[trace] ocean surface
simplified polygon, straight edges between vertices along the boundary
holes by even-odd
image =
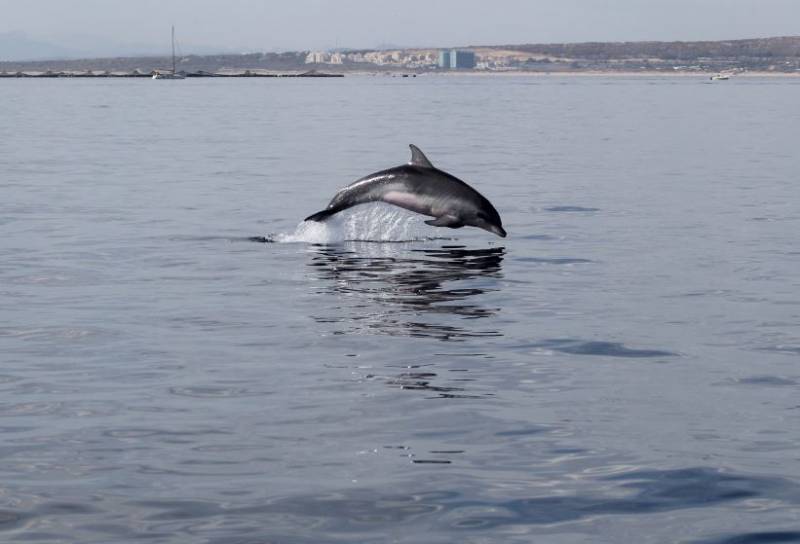
[[[800,78],[744,78],[710,84],[705,77],[353,77],[341,79],[184,80],[3,80],[0,94],[0,542],[292,544],[356,543],[655,543],[734,544],[800,542],[800,201],[798,139]],[[439,229],[422,224],[424,218],[384,205],[358,207],[325,225],[302,225],[302,218],[323,208],[337,189],[363,175],[408,161],[410,142],[421,147],[434,164],[471,183],[495,204],[510,235],[505,240],[478,229]]]

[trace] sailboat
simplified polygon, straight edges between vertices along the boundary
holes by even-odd
[[[172,68],[171,72],[159,72],[157,71],[153,74],[152,79],[170,79],[172,80],[185,79],[184,75],[176,72],[175,55],[175,35],[174,26],[172,26]]]

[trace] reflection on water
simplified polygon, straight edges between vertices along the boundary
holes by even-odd
[[[493,393],[483,393],[467,392],[466,385],[475,379],[463,377],[455,378],[443,376],[429,368],[423,370],[421,365],[409,365],[404,372],[383,376],[370,374],[364,378],[381,380],[390,387],[394,387],[408,391],[419,391],[431,394],[436,398],[481,398],[493,396]],[[466,373],[468,369],[446,369],[450,372]],[[447,384],[439,383],[443,381]]]
[[[351,244],[346,246],[315,246],[310,264],[320,279],[326,280],[322,292],[338,296],[334,315],[313,315],[319,323],[337,323],[345,329],[335,331],[340,334],[385,334],[395,336],[431,337],[443,340],[451,340],[472,337],[500,336],[499,330],[464,324],[464,320],[474,320],[494,316],[500,309],[482,305],[477,296],[498,290],[498,281],[502,276],[502,263],[506,250],[502,247],[472,250],[459,246],[447,246],[431,249],[410,249],[399,245]]]
[[[324,497],[295,497],[270,504],[271,511],[315,518],[330,531],[347,531],[357,524],[380,523],[388,519],[398,522],[411,521],[424,524],[426,517],[436,515],[438,525],[445,530],[483,531],[513,526],[522,535],[526,527],[578,521],[598,516],[628,516],[632,514],[652,514],[758,500],[767,500],[794,507],[800,500],[797,483],[781,478],[724,472],[707,467],[699,466],[684,469],[636,470],[623,474],[598,478],[595,483],[602,492],[575,494],[554,494],[543,491],[527,497],[505,498],[464,496],[456,490],[423,493],[383,495],[357,490]],[[742,540],[746,542],[773,542],[769,540]],[[739,542],[733,539],[722,542]],[[785,543],[791,540],[774,540]]]
[[[555,493],[547,489],[531,489],[529,495],[498,497],[446,487],[436,491],[410,491],[402,486],[390,491],[367,488],[351,488],[311,495],[296,495],[243,504],[234,499],[224,503],[205,500],[174,500],[157,498],[133,503],[143,519],[140,524],[151,534],[170,525],[181,527],[199,518],[210,524],[237,523],[240,528],[255,520],[269,524],[271,534],[292,534],[275,542],[319,542],[312,537],[322,530],[326,535],[326,542],[353,542],[354,531],[372,536],[386,531],[387,525],[412,537],[420,537],[416,530],[424,531],[426,538],[407,539],[416,542],[506,542],[533,542],[538,527],[560,525],[579,531],[579,522],[595,518],[630,517],[725,506],[756,507],[757,501],[795,508],[800,501],[798,485],[787,479],[739,473],[727,473],[703,466],[682,469],[647,470],[639,469],[617,476],[599,477],[593,481],[595,492]],[[797,530],[788,529],[766,532],[748,532],[695,541],[712,544],[796,542]],[[19,523],[18,512],[0,512],[14,523]],[[445,464],[429,458],[420,464]],[[488,537],[484,539],[469,539],[470,534]],[[361,538],[358,542],[382,540]],[[213,542],[227,542],[231,540],[219,539]]]

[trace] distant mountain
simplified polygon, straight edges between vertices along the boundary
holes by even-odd
[[[416,49],[411,47],[390,43],[381,43],[377,45],[374,49],[369,49],[372,50],[382,51],[389,50],[395,50]]]
[[[170,52],[169,35],[165,36],[163,43],[142,44],[118,42],[95,36],[78,35],[47,41],[32,37],[23,32],[16,31],[7,33],[0,33],[0,61],[29,61],[98,58],[130,57],[158,56]],[[178,40],[178,53],[183,54],[214,54],[239,52],[230,48],[202,46],[183,44]]]
[[[32,38],[21,32],[10,32],[6,33],[0,33],[0,61],[19,61],[32,60],[55,59],[76,58],[85,55],[87,52],[73,48]]]
[[[176,59],[178,70],[189,72],[205,71],[210,72],[225,70],[244,71],[248,69],[281,70],[308,70],[305,60],[307,52],[231,54],[199,55],[181,55]],[[166,54],[156,56],[141,56],[90,58],[28,61],[0,61],[0,72],[32,71],[36,72],[51,71],[67,71],[84,72],[88,70],[97,71],[129,71],[138,70],[145,73],[154,70],[167,68],[171,64],[171,60]]]
[[[474,51],[479,65],[476,69],[490,71],[519,71],[553,73],[589,71],[602,72],[685,72],[689,73],[731,71],[800,73],[800,36],[756,39],[691,42],[617,42],[542,44],[520,44],[461,47]],[[118,44],[95,38],[78,38],[70,41],[70,47],[30,39],[21,33],[0,35],[0,71],[33,71],[138,70],[146,72],[169,65],[169,42],[146,45]],[[178,46],[178,67],[187,71],[248,70],[305,70],[316,67],[305,64],[307,51],[260,53],[203,52],[209,48]],[[347,50],[334,61],[332,57],[320,63],[327,71],[376,70],[433,70],[438,56],[436,48],[381,51],[369,50]],[[11,58],[32,59],[19,61],[2,60]]]
[[[692,61],[700,59],[746,59],[795,58],[800,57],[800,36],[715,41],[685,41],[663,42],[650,41],[636,42],[602,42],[506,45],[498,46],[485,46],[491,49],[518,51],[538,55],[563,58],[600,60],[642,58],[658,59],[666,61]]]

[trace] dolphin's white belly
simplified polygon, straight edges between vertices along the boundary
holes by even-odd
[[[431,205],[430,198],[425,196],[404,191],[390,190],[383,195],[381,199],[385,202],[422,214],[436,216],[436,214]]]

